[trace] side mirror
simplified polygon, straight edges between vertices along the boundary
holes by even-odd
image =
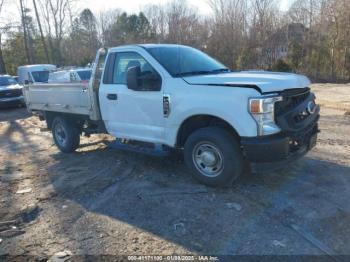
[[[140,87],[139,78],[141,74],[141,70],[140,66],[136,66],[128,69],[127,74],[127,87],[132,90],[139,90]]]
[[[29,85],[29,80],[25,80],[24,83],[25,85]]]

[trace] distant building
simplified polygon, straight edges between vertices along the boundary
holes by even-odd
[[[275,33],[267,40],[265,42],[262,47],[260,51],[261,53],[259,61],[259,65],[263,67],[270,67],[278,60],[287,58],[290,51],[290,45],[293,43],[298,43],[302,46],[305,40],[305,37],[307,30],[303,24],[299,23],[291,23],[281,28]]]

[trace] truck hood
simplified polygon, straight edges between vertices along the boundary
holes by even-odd
[[[0,86],[0,91],[8,90],[17,89],[21,89],[22,87],[20,85],[16,84],[14,85]]]
[[[257,89],[262,93],[281,91],[286,90],[284,89],[302,88],[308,87],[311,83],[309,79],[305,76],[296,74],[288,73],[282,73],[262,71],[244,71],[238,72],[227,73],[208,75],[203,75],[184,77],[183,79],[188,83],[194,85],[217,85],[243,87],[249,87]]]

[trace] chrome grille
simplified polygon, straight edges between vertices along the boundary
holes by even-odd
[[[299,105],[307,99],[310,94],[310,89],[308,88],[305,88],[301,89],[292,89],[283,91],[281,94],[283,98],[283,101],[277,102],[275,105],[275,116],[277,117],[291,110]]]
[[[0,93],[0,98],[10,98],[17,97],[22,95],[22,90],[20,89],[9,89],[7,90],[1,90]]]

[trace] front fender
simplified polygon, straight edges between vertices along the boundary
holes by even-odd
[[[177,139],[179,130],[180,130],[183,123],[188,119],[195,116],[204,115],[215,117],[221,119],[231,125],[232,128],[237,132],[239,136],[249,137],[253,137],[257,135],[257,129],[256,122],[252,118],[248,112],[244,113],[231,114],[217,108],[209,111],[207,107],[203,107],[201,108],[194,108],[184,111],[169,119],[168,119],[166,127],[165,138],[168,142],[170,146],[175,146]]]

